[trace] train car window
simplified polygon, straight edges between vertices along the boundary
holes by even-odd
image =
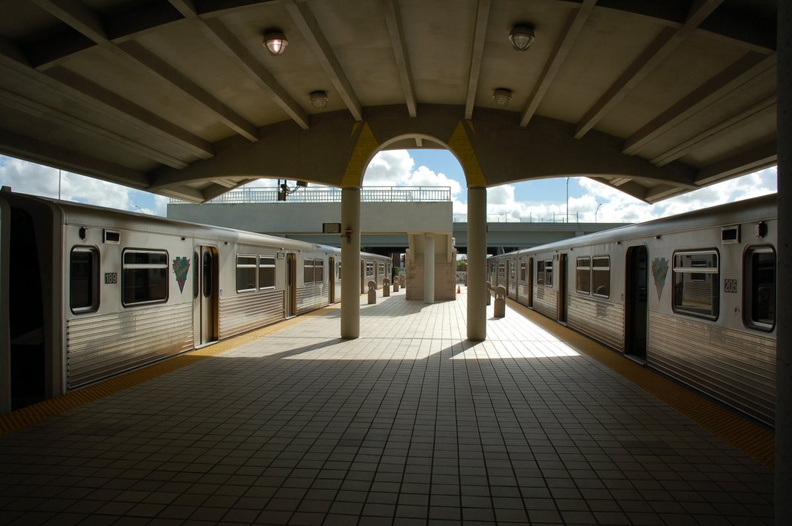
[[[256,278],[257,280],[257,258],[253,255],[237,255],[236,274],[236,288],[237,292],[255,291],[257,288]]]
[[[168,253],[163,251],[126,250],[123,252],[122,275],[123,286],[122,301],[124,306],[166,302],[168,298]]]
[[[772,247],[751,247],[746,251],[744,259],[744,323],[751,328],[766,331],[772,331],[775,325],[776,315],[776,254]]]
[[[718,252],[709,250],[707,251],[685,252],[678,252],[674,254],[673,279],[674,284],[673,295],[673,312],[710,319],[717,319],[719,312],[719,269]]]
[[[304,274],[304,284],[307,285],[315,282],[315,277],[314,260],[305,259],[304,262],[304,268],[303,266]]]
[[[596,256],[592,258],[592,291],[595,296],[609,298],[610,290],[610,262],[608,256]]]
[[[576,259],[576,292],[584,294],[590,294],[591,290],[591,259],[588,257],[580,257]]]
[[[374,275],[374,263],[372,262],[367,262],[366,265],[366,276],[369,277],[373,277]]]
[[[514,282],[516,275],[515,277],[516,271],[516,266],[514,262],[510,260],[509,265],[509,276],[510,282]]]
[[[324,283],[324,261],[321,259],[316,259],[314,262],[314,268],[315,270],[314,275],[314,279],[316,283]]]
[[[271,256],[259,256],[259,265],[258,269],[259,279],[258,278],[259,289],[271,289],[275,287],[275,257]]]
[[[98,310],[99,300],[99,253],[94,247],[74,247],[70,256],[70,279],[69,283],[71,311],[76,314],[90,313]]]

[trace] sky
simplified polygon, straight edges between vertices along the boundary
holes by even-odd
[[[564,221],[568,209],[570,222],[633,223],[667,216],[775,192],[777,181],[776,168],[774,167],[649,205],[605,185],[580,177],[537,180],[488,188],[488,222],[546,221]],[[166,216],[168,198],[149,193],[0,155],[0,185],[11,187],[16,192],[33,194],[124,210]],[[465,221],[467,209],[466,183],[461,166],[453,155],[445,150],[398,150],[381,152],[371,161],[364,177],[364,186],[445,186],[451,188],[455,221]],[[253,187],[276,186],[276,180],[263,179],[248,185]]]

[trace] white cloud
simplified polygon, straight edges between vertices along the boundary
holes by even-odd
[[[468,205],[461,200],[463,189],[461,183],[441,172],[436,172],[423,165],[415,167],[415,162],[407,150],[380,151],[372,160],[366,170],[363,182],[364,186],[401,186],[450,187],[453,210],[453,214],[466,214]]]
[[[649,205],[618,190],[585,178],[573,178],[582,190],[584,195],[569,198],[570,221],[595,222],[639,222],[775,192],[777,183],[776,169],[773,167],[657,203]],[[166,216],[167,198],[67,172],[59,174],[58,170],[8,157],[0,156],[0,184],[12,187],[14,191],[56,198],[60,195],[62,199],[93,204],[118,209]],[[465,222],[467,211],[464,183],[423,165],[417,167],[409,151],[382,151],[374,157],[367,169],[364,179],[365,186],[450,186],[453,205],[454,220]],[[517,201],[516,196],[516,185],[508,184],[487,189],[488,221],[498,222],[535,221],[563,221],[567,211],[566,202]],[[262,179],[248,185],[252,187],[271,187],[277,184],[276,179]]]
[[[132,189],[119,185],[63,171],[13,158],[0,156],[0,184],[11,187],[14,192],[31,194],[129,211],[141,212],[156,215],[165,215],[168,198]]]
[[[579,212],[581,221],[593,221],[595,212],[598,222],[639,222],[662,217],[666,217],[713,206],[776,192],[777,186],[776,168],[773,167],[704,188],[650,205],[617,190],[589,179],[581,178],[579,183],[586,193],[586,199],[570,199],[570,213]]]

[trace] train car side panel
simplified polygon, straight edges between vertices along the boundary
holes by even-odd
[[[648,354],[652,367],[696,388],[767,423],[772,423],[774,419],[775,387],[775,340],[769,337],[724,328],[681,317],[650,312],[649,320]]]
[[[569,327],[579,331],[617,350],[623,349],[624,306],[619,303],[570,294],[569,298],[567,316],[567,323]]]
[[[284,291],[274,289],[250,294],[236,294],[220,297],[220,303],[220,339],[224,339],[235,335],[283,320],[284,316]]]
[[[192,318],[191,305],[186,302],[162,307],[132,310],[105,315],[70,319],[67,323],[67,389],[73,389],[115,374],[193,349]]]

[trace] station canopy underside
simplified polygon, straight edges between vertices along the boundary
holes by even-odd
[[[3,0],[0,21],[0,153],[189,201],[202,202],[261,177],[308,181],[336,186],[358,186],[367,162],[379,149],[448,148],[459,158],[470,186],[482,187],[546,177],[588,176],[650,203],[776,164],[776,0],[428,0]],[[284,54],[272,55],[262,43],[271,33],[282,33],[288,41]],[[532,31],[536,39],[526,51],[515,50],[508,37],[515,28],[519,38]]]

